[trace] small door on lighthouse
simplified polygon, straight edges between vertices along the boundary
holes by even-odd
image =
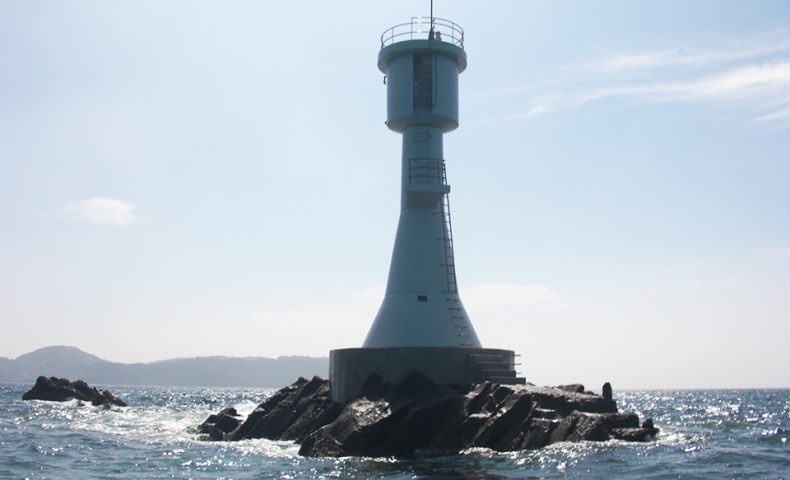
[[[433,55],[424,53],[414,53],[413,58],[414,86],[414,92],[413,103],[414,111],[430,111],[433,106]]]

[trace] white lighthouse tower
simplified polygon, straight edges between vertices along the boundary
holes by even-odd
[[[413,17],[411,21],[388,29],[382,36],[377,67],[386,75],[387,95],[387,127],[402,135],[401,176],[401,210],[384,300],[361,348],[335,350],[330,353],[330,377],[333,401],[344,401],[357,395],[365,382],[373,373],[385,382],[396,383],[410,370],[420,370],[439,385],[465,384],[489,380],[505,383],[523,383],[514,370],[514,354],[511,350],[483,349],[458,294],[449,201],[450,190],[443,153],[443,134],[458,128],[458,76],[467,66],[463,30],[453,22],[437,18]]]
[[[443,134],[458,128],[458,76],[466,67],[466,55],[463,49],[463,33],[459,26],[444,20],[414,19],[411,23],[394,27],[384,33],[377,66],[387,77],[387,127],[402,134],[401,183],[401,210],[384,301],[363,345],[368,348],[398,347],[481,347],[458,294],[449,203],[449,193],[443,149]],[[414,39],[415,33],[428,35],[425,39]]]

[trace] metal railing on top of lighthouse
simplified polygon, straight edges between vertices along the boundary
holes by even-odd
[[[423,39],[431,39],[446,42],[464,49],[464,33],[462,28],[453,22],[445,19],[425,17],[411,17],[411,21],[391,27],[384,32],[381,37],[381,48],[403,41]]]

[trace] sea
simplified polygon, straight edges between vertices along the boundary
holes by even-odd
[[[620,441],[561,443],[537,450],[502,453],[473,449],[458,455],[404,460],[389,458],[307,458],[298,456],[298,446],[289,442],[250,440],[238,442],[208,442],[199,440],[191,429],[212,413],[231,405],[245,415],[272,393],[273,389],[141,387],[106,387],[130,404],[125,408],[104,409],[73,401],[62,403],[20,400],[23,394],[31,385],[0,383],[0,479],[456,479],[552,479],[556,478],[645,479],[732,479],[747,478],[790,479],[790,389],[748,390],[670,390],[614,391],[621,410],[636,412],[641,418],[652,417],[661,431],[655,440],[645,443],[629,443]]]

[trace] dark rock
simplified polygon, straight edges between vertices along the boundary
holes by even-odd
[[[333,421],[341,411],[331,403],[329,382],[318,377],[314,377],[309,381],[302,379],[296,383],[279,391],[273,396],[255,409],[239,427],[229,435],[229,440],[239,440],[247,438],[264,438],[302,441],[311,432],[329,422]]]
[[[532,408],[532,399],[530,395],[520,392],[511,395],[504,401],[499,411],[492,415],[483,426],[473,442],[473,446],[486,447],[501,451],[514,450],[518,447],[514,444],[515,437],[523,430],[522,423],[527,419]]]
[[[439,393],[439,389],[430,378],[418,370],[410,370],[404,377],[392,390],[394,395],[413,397],[422,397],[434,395]]]
[[[632,413],[611,413],[603,416],[604,423],[608,429],[619,428],[634,428],[639,427],[639,420],[637,415]]]
[[[406,410],[401,411],[399,415],[393,415],[388,403],[383,400],[372,401],[361,397],[348,403],[339,416],[332,422],[313,431],[302,444],[299,454],[309,456],[335,456],[358,455],[368,451],[384,437],[388,427],[400,420]]]
[[[488,414],[472,414],[467,416],[458,424],[445,431],[443,435],[437,438],[435,445],[443,445],[448,451],[447,453],[457,452],[473,444],[480,431],[489,419]]]
[[[583,440],[592,441],[605,441],[611,438],[607,428],[605,418],[606,414],[601,414],[574,412],[571,414],[577,417],[574,430],[565,440],[568,441],[579,441]]]
[[[329,382],[316,377],[310,380],[301,379],[277,392],[261,404],[241,424],[228,409],[211,416],[200,428],[203,433],[216,440],[239,440],[249,438],[266,438],[276,440],[293,440],[301,444],[299,454],[309,456],[385,456],[408,457],[427,455],[452,454],[471,447],[481,447],[499,451],[540,448],[554,442],[569,441],[604,441],[614,438],[642,442],[658,432],[648,419],[640,428],[638,416],[628,413],[619,413],[613,399],[586,392],[581,384],[556,387],[536,387],[532,385],[502,385],[490,382],[451,389],[441,389],[421,372],[412,371],[393,387],[372,374],[365,382],[364,395],[343,404],[331,403]]]
[[[607,414],[602,416],[603,423],[612,437],[620,440],[631,441],[645,441],[651,437],[655,436],[659,430],[654,427],[652,419],[646,419],[640,428],[638,416],[631,413],[615,413],[613,414]]]
[[[94,397],[91,401],[92,405],[97,406],[103,406],[106,408],[113,406],[128,406],[125,402],[108,391],[106,390],[98,390],[99,396]],[[93,387],[91,387],[92,390],[97,390]]]
[[[467,412],[470,414],[475,414],[481,411],[490,399],[489,395],[492,389],[492,383],[487,381],[485,383],[479,384],[468,394]]]
[[[238,417],[240,416],[235,408],[230,407],[224,409],[219,412],[219,415],[228,415],[234,417]]]
[[[580,384],[570,384],[568,385],[560,385],[556,387],[556,388],[574,393],[584,393],[585,390],[584,385]]]
[[[515,387],[507,385],[496,385],[492,390],[490,397],[492,403],[495,407],[492,412],[496,410],[501,403],[507,398],[515,392]]]
[[[300,442],[304,440],[309,434],[317,428],[331,422],[339,416],[343,409],[343,405],[333,403],[330,401],[324,401],[309,406],[292,425],[287,428],[281,437],[282,439]]]
[[[602,388],[602,396],[604,399],[611,400],[613,399],[613,395],[612,388],[609,382],[605,382]]]
[[[300,377],[295,383],[279,390],[256,408],[239,427],[230,434],[228,440],[239,440],[247,438],[259,438],[252,436],[250,432],[257,424],[260,420],[273,410],[275,406],[287,401],[291,396],[307,383],[306,379]]]
[[[612,429],[611,433],[613,437],[620,440],[640,442],[645,441],[650,437],[655,435],[655,432],[651,432],[650,430],[637,427],[638,428],[620,428]]]
[[[543,447],[549,444],[551,435],[553,431],[557,426],[558,422],[541,419],[530,419],[526,426],[522,440],[519,449],[535,449]]]
[[[560,417],[560,413],[555,410],[539,408],[533,408],[531,416],[532,418],[551,419],[556,419]]]
[[[608,400],[600,396],[583,393],[574,393],[550,387],[522,387],[532,394],[533,398],[537,403],[539,408],[556,410],[563,416],[569,415],[573,410],[596,413],[617,413],[617,408],[616,403],[612,400]]]
[[[370,374],[363,384],[360,390],[360,395],[370,399],[381,398],[389,389],[390,385],[385,384],[381,376],[375,372]]]
[[[198,433],[207,434],[211,440],[222,440],[229,433],[235,430],[241,423],[240,416],[234,408],[226,408],[216,414],[212,414],[200,425],[197,428]]]
[[[216,423],[215,422],[215,427],[224,433],[228,433],[234,430],[241,424],[241,420],[235,417],[228,415],[220,415]]]
[[[86,382],[79,380],[72,382],[64,378],[48,377],[40,376],[33,387],[23,395],[22,400],[67,401],[73,399],[89,402],[95,406],[103,406],[108,408],[112,406],[126,406],[125,402],[108,391],[89,386]]]
[[[236,417],[241,416],[237,412],[235,408],[225,408],[218,413],[210,415],[204,423],[209,423],[213,424],[217,422],[221,416],[227,415],[232,417]]]
[[[419,451],[446,449],[446,445],[436,441],[441,437],[451,428],[461,422],[465,416],[465,402],[463,397],[453,396],[436,396],[421,402],[408,403],[399,414],[403,417],[400,421],[394,414],[385,438],[373,444],[373,448],[366,451],[364,455],[373,456],[390,456],[409,457],[413,456]]]
[[[558,421],[556,425],[549,436],[548,443],[555,443],[564,441],[568,439],[574,431],[577,423],[579,419],[577,415],[571,415],[569,414]]]

